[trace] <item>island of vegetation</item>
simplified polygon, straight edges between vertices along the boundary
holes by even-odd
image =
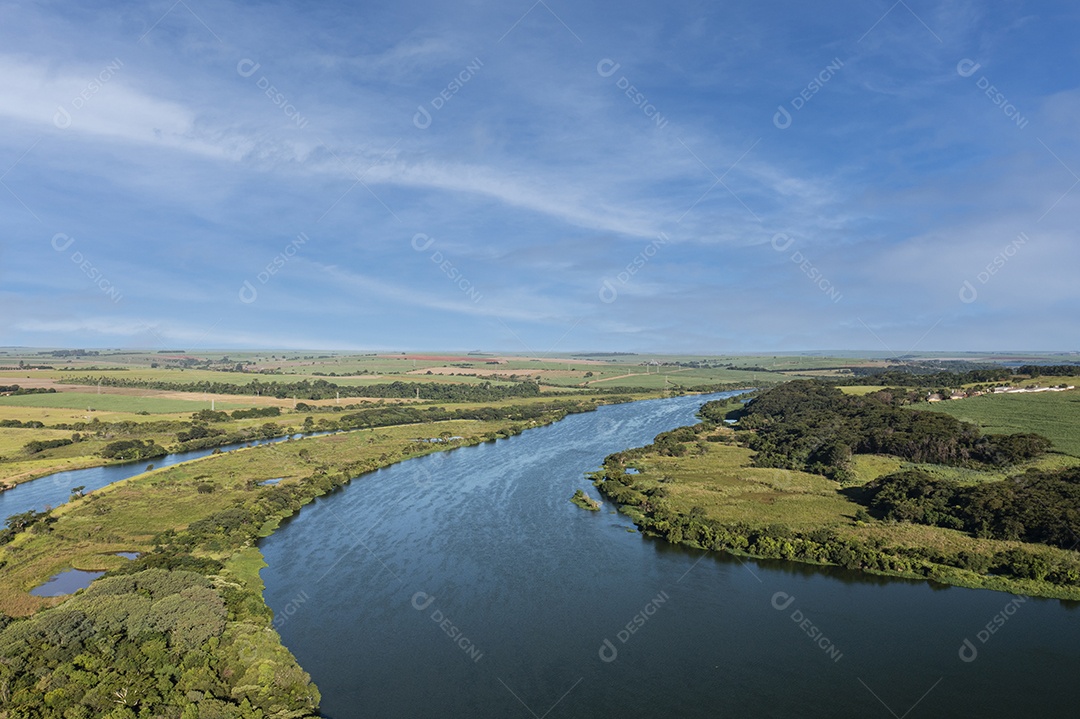
[[[575,490],[575,492],[570,501],[580,508],[591,511],[599,511],[601,504],[598,502],[581,489]]]

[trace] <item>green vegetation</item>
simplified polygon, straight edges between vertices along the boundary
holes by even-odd
[[[536,383],[525,381],[508,386],[485,382],[478,384],[442,384],[407,382],[397,382],[359,386],[337,384],[321,379],[286,382],[273,381],[265,382],[255,379],[245,384],[222,382],[174,382],[155,380],[139,380],[124,376],[102,376],[89,378],[67,379],[71,381],[97,383],[103,386],[222,394],[276,397],[280,399],[293,398],[312,400],[334,399],[338,397],[392,398],[405,399],[420,397],[424,399],[451,402],[484,402],[514,397],[527,397],[539,395],[540,389]]]
[[[1052,446],[1050,440],[1031,432],[1006,435],[982,435],[978,428],[945,414],[907,410],[901,407],[914,394],[904,390],[885,390],[861,396],[845,394],[835,387],[817,380],[800,380],[790,382],[760,394],[739,413],[739,428],[756,430],[746,440],[757,453],[754,461],[758,466],[805,470],[843,481],[851,480],[850,459],[853,454],[888,454],[912,461],[975,468],[1008,466],[1038,458]],[[702,416],[714,422],[722,418],[708,403],[702,410]]]
[[[593,511],[599,511],[600,507],[599,503],[582,490],[578,488],[575,492],[570,501],[579,507],[586,510]]]
[[[1001,434],[1025,431],[1036,432],[1050,439],[1056,450],[1080,458],[1080,432],[1076,431],[1080,424],[1080,389],[1066,392],[1050,392],[1023,394],[996,394],[919,406],[923,409],[947,414],[960,420],[974,424],[986,433]]]
[[[853,371],[853,377],[840,382],[841,384],[870,385],[881,387],[956,387],[979,383],[997,383],[1009,381],[1014,372],[1003,367],[975,369],[961,372],[942,370],[935,366],[921,368],[909,367],[881,371],[874,369],[861,370],[857,369]]]
[[[0,634],[0,677],[6,706],[19,708],[16,716],[53,717],[126,717],[174,716],[184,719],[208,716],[231,718],[314,716],[320,699],[317,689],[289,652],[282,647],[267,612],[257,610],[262,601],[252,589],[219,577],[217,582],[195,572],[149,569],[125,575],[101,579],[61,606],[40,613],[28,620],[11,623]]]
[[[42,440],[36,440],[26,443],[23,448],[23,452],[29,455],[37,454],[46,450],[70,445],[74,443],[73,439],[60,438],[62,439]]]
[[[1074,551],[1080,530],[1080,469],[1071,457],[1043,454],[1050,442],[1027,433],[987,438],[952,418],[901,408],[904,392],[886,391],[859,397],[844,394],[817,381],[796,381],[762,392],[745,409],[730,401],[705,404],[700,424],[662,433],[648,446],[610,455],[594,478],[601,492],[616,502],[642,531],[674,542],[757,557],[793,560],[1042,596],[1080,599],[1080,560]],[[722,419],[741,416],[737,431],[723,425]]]
[[[49,717],[295,717],[314,716],[319,693],[273,631],[272,614],[262,601],[258,570],[263,560],[252,544],[309,501],[347,483],[354,476],[409,457],[509,436],[574,412],[595,408],[595,402],[563,402],[501,407],[477,406],[453,411],[485,417],[383,427],[233,451],[145,474],[86,495],[73,491],[72,502],[52,512],[13,516],[1,534],[6,543],[0,551],[0,609],[10,616],[34,616],[13,623],[0,614],[0,691],[7,705],[19,707],[20,716]],[[27,591],[66,567],[112,571],[70,600],[33,597]],[[134,562],[117,557],[119,550],[142,552]],[[388,421],[388,416],[363,415],[354,421]],[[263,478],[283,478],[276,485],[263,485]]]
[[[1066,537],[1077,528],[1076,497],[1080,459],[1044,453],[1049,443],[1080,458],[1080,408],[1070,394],[996,395],[911,409],[933,388],[994,381],[1011,373],[982,363],[797,356],[697,357],[609,354],[560,359],[507,356],[305,354],[298,352],[189,353],[67,350],[34,352],[11,352],[0,398],[0,477],[9,483],[59,470],[303,432],[343,432],[230,452],[144,474],[87,495],[75,486],[70,503],[50,512],[28,512],[8,518],[0,543],[0,717],[304,717],[317,711],[318,690],[279,641],[257,572],[265,564],[254,543],[306,503],[367,471],[422,454],[504,437],[598,404],[701,388],[768,387],[796,375],[852,384],[840,391],[819,381],[794,383],[763,392],[745,409],[738,400],[707,405],[700,425],[661,434],[650,447],[611,455],[596,478],[602,492],[618,502],[645,532],[692,545],[1047,596],[1080,598],[1080,569]],[[27,591],[68,567],[110,572],[74,598],[40,598]],[[600,506],[581,489],[571,500],[589,510]],[[1068,369],[1021,368],[1053,375],[1064,378]],[[742,418],[739,432],[723,425],[727,417]],[[95,393],[100,384],[131,394]],[[206,394],[223,395],[210,409]],[[116,552],[141,552],[132,562]]]
[[[197,399],[169,399],[112,394],[99,394],[76,392],[58,392],[54,393],[0,397],[0,406],[12,406],[54,408],[65,408],[79,410],[135,412],[147,412],[157,414],[192,412],[209,404],[209,400]],[[236,404],[222,404],[223,407],[236,407],[241,406]]]
[[[1071,550],[1080,544],[1080,467],[1052,472],[1033,470],[1006,479],[965,487],[952,480],[937,479],[920,470],[908,470],[883,476],[865,485],[855,496],[862,503],[873,509],[880,518],[964,530],[977,536],[1045,544]]]
[[[128,440],[119,440],[108,444],[100,452],[101,456],[107,459],[126,461],[155,458],[167,455],[167,451],[152,441]]]

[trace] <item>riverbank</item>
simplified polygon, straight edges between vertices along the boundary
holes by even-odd
[[[192,572],[208,578],[227,614],[205,660],[212,666],[236,667],[215,680],[217,688],[204,693],[208,706],[214,702],[229,704],[243,676],[258,681],[263,710],[273,706],[307,717],[317,704],[317,690],[274,632],[273,614],[265,604],[258,572],[263,560],[254,543],[306,504],[349,483],[355,476],[411,458],[512,436],[530,428],[554,422],[571,412],[595,409],[595,402],[581,402],[576,408],[562,407],[528,419],[461,420],[369,429],[236,450],[149,472],[105,487],[56,510],[0,550],[0,611],[10,616],[34,616],[25,627],[17,621],[0,635],[0,648],[5,659],[40,670],[64,685],[74,657],[40,656],[40,648],[24,639],[40,621],[62,622],[73,606],[89,617],[78,602],[67,597],[45,598],[29,596],[29,590],[68,567],[111,571],[112,575],[158,580],[161,569],[185,578]],[[11,679],[16,695],[22,682],[30,681],[19,696],[32,707],[44,694],[29,671]],[[143,556],[133,561],[117,557],[116,552],[140,552]],[[275,677],[289,675],[287,687],[277,686]],[[165,706],[182,699],[179,694],[161,699]],[[172,633],[162,637],[172,647]],[[95,583],[86,593],[95,597]]]
[[[596,486],[645,533],[678,544],[740,556],[838,566],[880,575],[930,580],[944,584],[1034,596],[1080,601],[1080,565],[1073,552],[1031,543],[976,538],[958,530],[874,519],[852,497],[852,485],[843,485],[821,476],[798,471],[751,466],[752,451],[736,444],[733,429],[696,427],[677,431],[685,452],[680,456],[665,455],[671,444],[617,453],[605,461],[604,469],[594,475]],[[896,465],[888,458],[865,457],[861,482],[869,481]],[[1006,576],[1001,557],[1018,566],[1035,567],[1032,577]],[[1071,583],[1053,582],[1042,579],[1053,571]]]

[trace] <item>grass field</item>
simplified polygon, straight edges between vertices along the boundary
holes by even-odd
[[[839,388],[844,394],[861,396],[875,391],[882,390],[882,386],[864,385],[852,385],[850,386],[840,386]]]
[[[806,529],[850,523],[858,506],[838,493],[839,485],[823,477],[794,471],[750,467],[752,453],[749,449],[709,442],[707,454],[702,456],[666,457],[655,456],[631,463],[642,473],[634,479],[651,486],[665,486],[669,498],[681,513],[699,505],[709,518],[725,522],[745,522],[764,527],[778,522],[796,529]],[[673,481],[663,481],[666,476]]]
[[[937,478],[952,480],[965,485],[972,485],[990,481],[998,481],[1021,473],[1029,469],[1036,469],[1052,471],[1069,467],[1080,466],[1080,459],[1066,454],[1051,453],[1033,462],[998,470],[979,470],[939,465],[923,464],[908,462],[896,457],[876,455],[854,455],[851,463],[857,484],[863,484],[884,475],[908,469],[919,469]]]
[[[1080,458],[1080,389],[1063,392],[1050,392],[1027,394],[1005,394],[989,395],[926,405],[920,404],[917,409],[947,413],[961,420],[975,424],[988,433],[999,434],[1022,432],[1034,432],[1044,435],[1052,441],[1056,450]]]
[[[735,382],[753,384],[831,371],[838,366],[880,366],[883,360],[823,356],[781,355],[670,356],[654,354],[533,356],[511,353],[472,355],[458,351],[390,354],[204,351],[167,353],[139,352],[106,352],[98,356],[74,358],[53,358],[47,353],[21,352],[0,358],[0,364],[20,360],[55,367],[51,370],[6,371],[10,381],[63,380],[69,382],[89,382],[93,376],[103,375],[132,380],[182,382],[214,381],[244,384],[254,379],[288,381],[323,378],[334,383],[356,386],[399,380],[437,383],[450,382],[473,383],[484,381],[505,382],[511,373],[568,388],[587,384],[664,389],[666,374],[669,384],[693,385]],[[187,367],[183,369],[176,363],[183,358],[214,361],[214,369]],[[704,362],[715,366],[703,368],[679,367],[677,363]],[[243,363],[248,373],[225,372],[236,363]],[[743,370],[738,367],[762,367],[772,372]]]
[[[28,407],[123,412],[131,413],[148,412],[153,414],[188,413],[210,408],[210,400],[195,399],[200,396],[192,394],[192,400],[166,399],[123,395],[70,392],[48,393],[0,397],[0,406]],[[215,402],[216,409],[221,410],[237,409],[248,405]]]

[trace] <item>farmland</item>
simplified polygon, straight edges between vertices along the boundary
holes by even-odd
[[[977,425],[985,432],[995,434],[1022,432],[1035,432],[1049,438],[1057,451],[1076,457],[1080,456],[1080,389],[1063,392],[1048,392],[1024,394],[995,394],[918,406],[922,409],[945,413],[964,421]]]

